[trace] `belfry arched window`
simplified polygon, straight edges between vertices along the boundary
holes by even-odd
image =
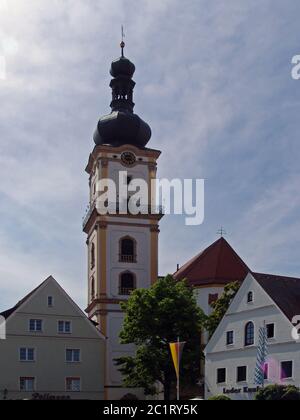
[[[125,237],[120,240],[120,262],[131,263],[135,263],[136,261],[136,240],[130,237]]]
[[[134,274],[130,272],[125,272],[120,275],[119,290],[119,294],[125,296],[127,296],[131,294],[136,288],[136,278]]]
[[[245,327],[245,346],[250,346],[254,345],[255,334],[255,330],[253,322],[248,322]]]
[[[93,242],[91,246],[90,257],[91,268],[92,270],[95,266],[95,245]]]

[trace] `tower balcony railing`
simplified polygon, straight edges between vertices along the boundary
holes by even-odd
[[[119,290],[119,295],[124,296],[130,296],[133,292],[136,289],[134,288],[128,288],[120,287]]]
[[[104,215],[120,215],[137,216],[131,213],[129,208],[127,205],[127,212],[126,207],[124,212],[124,206],[121,206],[120,203],[104,205],[107,209],[107,213]],[[164,216],[164,210],[163,206],[159,205],[150,205],[146,206],[138,206],[140,211],[137,215],[153,215]],[[87,207],[86,214],[83,218],[83,227],[85,227],[90,217],[93,212],[97,207],[97,200],[95,200]]]
[[[96,200],[92,202],[92,203],[88,205],[85,216],[83,218],[83,222],[82,220],[83,225],[83,229],[85,227],[89,219],[96,207]]]
[[[136,263],[136,257],[133,255],[128,255],[122,254],[124,255],[120,255],[120,262],[129,263]]]

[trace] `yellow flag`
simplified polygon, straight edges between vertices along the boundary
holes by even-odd
[[[178,342],[174,343],[170,343],[170,348],[174,365],[176,373],[177,378],[179,378],[180,363],[183,351],[183,349],[186,343],[184,342]]]

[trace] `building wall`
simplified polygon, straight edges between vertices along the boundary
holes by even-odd
[[[255,392],[245,392],[245,388],[255,391],[256,387],[254,380],[257,352],[259,328],[266,324],[275,324],[275,337],[268,340],[268,350],[269,378],[265,384],[281,383],[280,377],[281,361],[294,361],[294,378],[283,382],[300,386],[300,344],[292,340],[291,334],[293,326],[290,322],[250,274],[246,279],[223,320],[206,348],[205,385],[206,397],[222,394],[231,390],[240,390],[240,392],[227,394],[233,399],[241,400],[253,399]],[[255,329],[255,341],[253,346],[245,347],[245,326],[250,321],[254,322]],[[237,383],[237,367],[247,366],[247,380],[243,383]],[[226,383],[217,385],[217,372],[218,368],[226,368],[227,372]],[[226,346],[226,335],[227,331],[234,331],[234,345]],[[254,303],[247,303],[247,296],[249,291],[253,292]]]
[[[105,342],[96,329],[84,315],[61,291],[54,281],[50,281],[35,294],[11,316],[7,320],[6,326],[7,330],[7,339],[0,341],[0,399],[3,399],[3,390],[8,390],[7,399],[29,399],[36,393],[43,395],[48,394],[54,397],[68,397],[72,399],[96,399],[100,400],[104,398],[104,352]],[[20,392],[20,377],[35,377],[35,392],[30,393]],[[66,388],[66,378],[81,378],[81,392],[67,393]],[[20,351],[22,347],[35,349],[35,362],[20,362]],[[66,363],[66,348],[73,349],[80,349],[81,359],[79,363]],[[43,323],[43,331],[39,333],[29,332],[29,319],[41,319]],[[58,322],[62,320],[72,322],[72,334],[58,334]],[[54,305],[51,309],[47,307],[47,297],[51,295],[54,299]]]
[[[212,295],[218,295],[218,297],[220,297],[224,291],[224,287],[220,286],[215,287],[211,287],[207,287],[195,288],[195,293],[197,301],[198,306],[203,310],[206,315],[207,315],[211,314],[212,310],[212,309],[209,303],[209,296]]]

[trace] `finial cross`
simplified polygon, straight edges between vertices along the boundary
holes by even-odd
[[[227,234],[224,228],[223,227],[222,225],[221,227],[218,231],[217,234],[221,236],[222,237],[223,237]]]
[[[122,58],[123,56],[124,58],[124,53],[125,43],[124,39],[125,39],[124,27],[122,24],[121,29],[121,36],[122,40],[120,45],[121,47]]]

